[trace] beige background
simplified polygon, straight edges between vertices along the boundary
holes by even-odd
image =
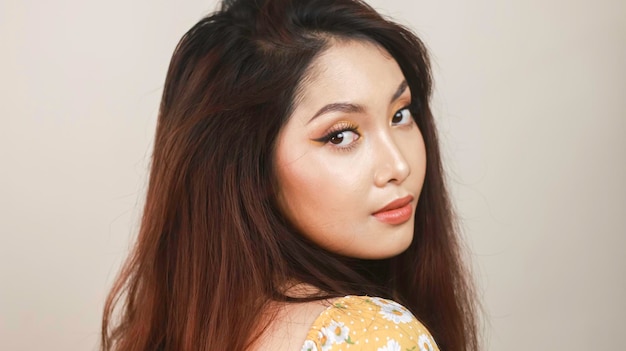
[[[626,323],[626,1],[519,0],[461,1],[373,0],[369,3],[416,30],[431,48],[437,90],[433,105],[440,123],[450,181],[472,258],[484,305],[486,350],[549,350],[624,349],[622,337]],[[181,35],[215,4],[210,1],[50,1],[1,0],[0,7],[0,350],[94,350],[97,346],[103,300],[137,229],[161,88],[171,53]]]

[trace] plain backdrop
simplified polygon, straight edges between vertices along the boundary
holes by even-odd
[[[436,85],[433,107],[439,123],[449,181],[483,303],[484,350],[623,350],[626,314],[626,2],[619,0],[501,0],[471,1],[371,0],[369,4],[413,29],[426,42],[431,52]],[[0,350],[95,350],[98,346],[101,312],[106,295],[138,229],[161,90],[171,54],[182,34],[204,15],[215,9],[215,1],[93,1],[61,0],[55,1],[1,0],[0,11]]]

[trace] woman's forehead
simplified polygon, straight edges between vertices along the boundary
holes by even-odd
[[[388,101],[405,79],[400,67],[390,54],[383,48],[368,41],[352,40],[335,42],[314,60],[308,73],[299,91],[300,95],[295,105],[296,110],[319,108],[326,104],[334,102],[349,102],[365,106],[379,102]]]

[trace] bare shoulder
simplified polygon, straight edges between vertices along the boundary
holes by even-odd
[[[268,314],[273,316],[271,322],[267,323],[267,328],[251,349],[253,351],[272,350],[279,351],[289,351],[300,350],[304,342],[311,327],[320,314],[324,312],[331,304],[331,301],[325,300],[316,301],[301,303],[283,303],[273,302],[268,305]]]

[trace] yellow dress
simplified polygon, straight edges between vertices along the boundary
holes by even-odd
[[[346,296],[337,300],[317,317],[308,333],[307,338],[300,351],[347,351],[351,350],[376,351],[438,351],[438,347],[427,329],[403,306],[393,301],[375,297],[361,296]]]

